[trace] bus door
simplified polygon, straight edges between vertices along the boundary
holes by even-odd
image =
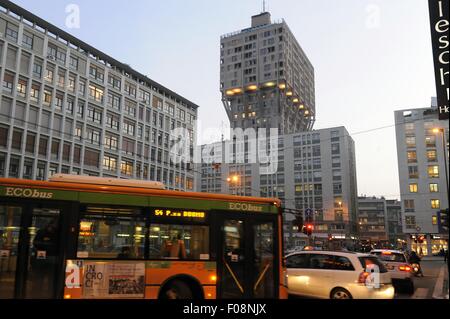
[[[218,298],[276,298],[278,291],[278,266],[276,263],[277,258],[276,219],[261,220],[256,216],[248,216],[236,215],[236,217],[221,217],[219,223],[219,237],[217,241],[219,246],[217,251],[218,265]]]
[[[68,210],[67,206],[61,204],[47,203],[43,201],[0,201],[0,298],[31,298],[35,299],[50,298],[56,298],[60,295],[64,273],[63,269],[64,249],[62,238],[66,237],[68,233],[64,235],[62,231],[63,211]]]

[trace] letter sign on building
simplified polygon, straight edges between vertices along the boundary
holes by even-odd
[[[449,114],[449,43],[449,4],[450,0],[428,0],[429,4],[430,25],[431,29],[432,46],[434,62],[435,75],[435,79],[437,94],[438,111],[440,120],[449,120]]]

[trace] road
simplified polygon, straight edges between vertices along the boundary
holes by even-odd
[[[421,262],[422,270],[423,268],[424,277],[414,277],[414,282],[415,290],[414,294],[408,294],[401,292],[397,292],[394,299],[431,299],[433,295],[435,285],[441,268],[444,264],[443,258],[442,260],[426,260]]]

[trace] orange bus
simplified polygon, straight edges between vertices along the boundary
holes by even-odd
[[[282,217],[279,199],[275,199],[165,190],[161,183],[155,182],[57,174],[48,181],[40,181],[0,178],[0,298],[46,298],[85,299],[102,298],[198,299],[233,298],[286,298],[285,273],[282,263]]]

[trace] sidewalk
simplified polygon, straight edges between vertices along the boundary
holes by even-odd
[[[444,257],[442,256],[424,256],[420,259],[422,259],[422,261],[440,261],[444,262]]]
[[[441,266],[441,267],[438,278],[435,285],[433,294],[432,298],[435,299],[449,299],[449,283],[448,268],[447,264],[445,264]]]

